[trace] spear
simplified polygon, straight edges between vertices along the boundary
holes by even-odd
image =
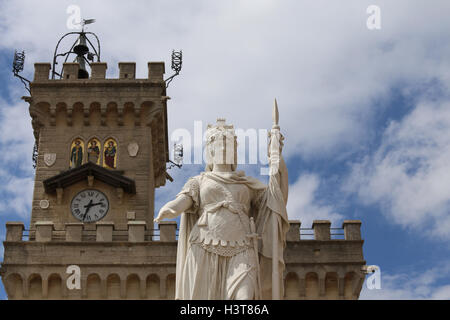
[[[256,299],[262,299],[262,290],[260,276],[261,278],[260,271],[259,259],[258,254],[259,256],[258,247],[258,242],[259,236],[256,232],[256,228],[253,217],[251,217],[250,220],[250,231],[251,233],[247,236],[252,239],[255,255],[255,259],[257,270],[257,282],[258,288],[256,292],[255,293]]]
[[[279,115],[277,102],[275,98],[274,105],[272,115],[272,119],[273,123],[271,131],[270,150],[270,179],[276,179],[275,175],[278,173],[280,158],[280,138]],[[279,258],[278,241],[278,218],[276,213],[272,211],[272,282],[272,300],[279,300],[280,298],[279,267],[279,263],[278,258]]]

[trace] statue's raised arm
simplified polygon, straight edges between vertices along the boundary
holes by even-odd
[[[266,203],[258,213],[257,225],[259,226],[258,231],[262,233],[262,238],[260,252],[262,256],[261,261],[261,278],[263,278],[263,298],[280,299],[284,291],[282,277],[284,266],[283,252],[286,242],[286,235],[289,225],[286,208],[288,193],[288,177],[287,168],[281,153],[284,139],[280,132],[278,105],[275,99],[272,115],[273,124],[269,136],[270,137],[268,150],[269,158],[269,184],[266,193]],[[269,271],[271,268],[271,281],[269,281]]]
[[[282,155],[282,151],[284,144],[284,136],[280,133],[279,119],[279,115],[278,106],[275,98],[272,114],[272,121],[273,123],[272,128],[269,134],[269,141],[268,152],[270,171],[269,170],[270,177],[276,178],[283,196],[286,206],[288,198],[288,173],[286,164]]]

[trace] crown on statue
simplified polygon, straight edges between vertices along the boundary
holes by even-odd
[[[232,125],[228,125],[226,124],[226,120],[223,118],[218,118],[215,125],[208,124],[206,132],[206,144],[209,145],[225,137],[227,141],[228,140],[234,141],[237,137],[235,133],[234,126]]]

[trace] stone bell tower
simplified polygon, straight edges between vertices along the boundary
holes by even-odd
[[[54,230],[62,230],[67,223],[85,223],[85,229],[94,230],[98,223],[112,223],[116,229],[126,229],[129,218],[153,225],[154,189],[165,184],[167,178],[166,165],[168,158],[167,129],[167,98],[163,79],[164,63],[148,62],[149,75],[147,79],[135,79],[135,62],[119,63],[119,79],[105,79],[106,63],[91,63],[92,74],[90,79],[78,79],[79,63],[64,63],[63,80],[49,80],[50,63],[35,63],[35,75],[31,87],[31,97],[27,99],[38,149],[38,154],[30,229],[46,221],[52,221]],[[92,204],[103,198],[106,205],[92,206],[84,218],[87,195],[82,193],[77,197],[82,190],[98,190],[102,194],[96,194]]]
[[[132,62],[120,62],[118,78],[106,78],[107,63],[91,62],[89,74],[83,56],[89,52],[84,33],[80,33],[78,45],[72,49],[78,56],[75,63],[65,63],[57,79],[50,63],[35,63],[34,79],[30,84],[30,96],[23,99],[28,103],[37,150],[35,181],[29,230],[25,230],[22,222],[8,222],[4,261],[0,271],[9,299],[20,299],[147,298],[168,298],[172,293],[166,291],[166,282],[170,288],[174,279],[174,268],[157,269],[166,262],[164,245],[152,246],[154,238],[175,241],[176,223],[161,224],[160,234],[153,227],[155,188],[163,186],[170,177],[165,170],[168,159],[167,102],[164,62],[148,62],[148,78],[136,79],[136,64]],[[69,290],[66,284],[68,265],[75,265],[81,269],[81,288]],[[125,281],[130,290],[126,292]],[[22,241],[25,235],[28,241]]]

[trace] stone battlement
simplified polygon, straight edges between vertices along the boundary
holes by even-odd
[[[64,229],[60,230],[55,230],[53,221],[38,221],[34,223],[34,228],[28,231],[29,240],[38,242],[59,241],[75,242],[92,241],[102,242],[123,241],[135,242],[156,241],[177,241],[177,223],[174,221],[164,221],[159,224],[159,229],[148,229],[146,221],[132,221],[128,222],[126,230],[122,229],[115,229],[114,222],[101,221],[94,224],[86,225],[82,223],[66,223]],[[345,220],[341,228],[331,228],[331,222],[328,220],[314,220],[311,229],[300,229],[301,222],[297,220],[290,220],[290,228],[286,238],[288,242],[306,241],[310,240],[323,241],[334,241],[351,240],[362,241],[360,232],[361,220]],[[6,222],[6,242],[12,242],[23,241],[25,228],[23,222]],[[301,233],[301,230],[313,230],[305,236],[313,236],[313,239],[304,239],[305,235]],[[332,239],[332,235],[344,235],[344,239]],[[344,231],[344,233],[332,234],[331,229]]]
[[[99,80],[105,80],[107,67],[107,63],[103,62],[97,62],[91,63],[91,73],[89,79],[78,79],[79,63],[69,63],[67,62],[63,64],[63,72],[62,79],[52,80],[50,78],[51,63],[35,63],[35,71],[33,83],[36,82],[45,82],[49,81],[56,82],[65,82],[70,81],[81,82],[85,85],[87,82]],[[136,79],[136,62],[118,62],[119,72],[119,78],[115,79],[107,79],[108,81],[121,80],[147,80],[151,82],[163,82],[163,76],[165,72],[165,67],[164,62],[148,62],[148,78],[144,79]]]
[[[159,224],[159,229],[147,229],[147,225],[146,221],[128,221],[127,230],[119,229],[115,229],[114,222],[101,221],[86,226],[82,223],[66,223],[64,229],[60,230],[56,230],[52,221],[38,221],[34,223],[34,229],[28,230],[28,234],[24,234],[25,229],[23,222],[6,222],[6,242],[27,242],[23,239],[28,237],[28,241],[43,242],[57,241],[76,242],[110,242],[114,241],[123,242],[144,242],[149,241],[176,242],[176,235],[177,225],[175,221],[163,222]]]

